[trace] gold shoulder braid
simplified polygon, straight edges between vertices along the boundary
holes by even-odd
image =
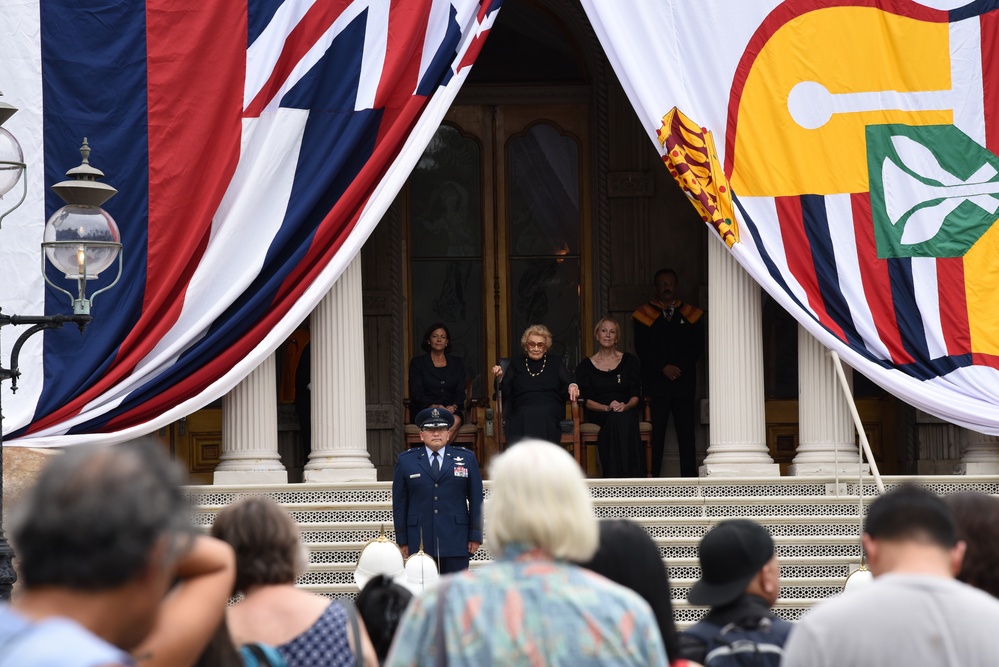
[[[648,302],[637,309],[632,315],[633,319],[647,327],[652,325],[658,317],[662,314],[662,310],[658,303]]]

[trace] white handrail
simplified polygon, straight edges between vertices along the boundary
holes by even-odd
[[[885,486],[881,477],[868,440],[847,379],[843,369],[841,359],[836,351],[830,350],[829,353],[831,357],[855,425],[863,452],[868,462],[880,495],[885,493]],[[862,487],[858,491],[858,495],[863,496]]]

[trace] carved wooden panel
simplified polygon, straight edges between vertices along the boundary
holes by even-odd
[[[190,473],[213,473],[220,460],[220,456],[222,452],[221,432],[193,432],[190,434],[189,465]]]
[[[798,429],[797,424],[767,424],[767,441],[769,452],[775,463],[785,465],[791,463],[796,453],[798,438]]]
[[[607,197],[652,197],[655,193],[655,178],[652,172],[631,171],[609,172],[607,178]]]
[[[368,403],[366,407],[366,422],[368,430],[377,429],[393,429],[396,421],[395,417],[396,407],[394,404],[376,404]]]
[[[652,286],[652,276],[649,276],[649,282],[637,285],[614,285],[609,288],[609,302],[611,311],[616,312],[624,312],[629,314],[653,297],[655,292]]]
[[[364,289],[362,296],[363,312],[367,315],[393,315],[393,292],[389,290],[374,290]]]

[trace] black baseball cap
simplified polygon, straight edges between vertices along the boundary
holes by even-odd
[[[707,533],[701,541],[698,549],[702,576],[689,591],[688,600],[691,604],[716,607],[725,605],[737,599],[745,590],[750,581],[774,555],[775,550],[772,537],[767,530],[755,522],[744,519],[734,519],[721,522]]]

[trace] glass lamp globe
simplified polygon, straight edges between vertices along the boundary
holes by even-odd
[[[120,249],[120,237],[118,227],[111,215],[98,206],[75,204],[69,204],[56,211],[46,223],[43,239],[46,256],[51,263],[64,273],[67,279],[94,279],[114,262]]]
[[[0,126],[0,198],[7,194],[17,183],[24,169],[24,161],[23,154],[20,144],[12,134]]]

